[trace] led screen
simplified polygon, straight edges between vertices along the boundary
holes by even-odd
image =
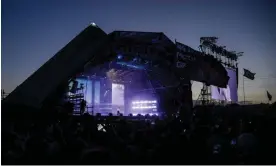
[[[212,99],[218,100],[222,100],[232,102],[236,102],[238,101],[237,90],[237,82],[236,73],[235,71],[230,69],[226,69],[229,77],[229,79],[228,83],[227,88],[220,88],[215,86],[211,86],[211,89]]]
[[[124,85],[122,84],[118,84],[112,83],[112,99],[113,113],[117,113],[117,111],[121,111],[119,112],[124,113]]]
[[[132,101],[132,106],[131,108],[132,112],[130,112],[134,115],[140,114],[143,115],[149,114],[150,115],[158,115],[157,110],[157,101],[155,100],[140,100],[138,101]]]
[[[95,81],[94,87],[95,85],[94,90],[94,104],[100,104],[100,90],[101,86],[100,85],[100,81]]]

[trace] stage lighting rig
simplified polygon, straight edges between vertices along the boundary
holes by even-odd
[[[217,37],[201,37],[200,40],[200,50],[206,54],[211,54],[211,52],[213,53],[215,52],[217,48],[216,44],[218,39]]]
[[[235,54],[237,55],[235,56],[239,57],[243,56],[243,53],[245,52],[239,52]]]
[[[211,43],[215,44],[217,42],[218,38],[219,37],[201,37],[200,39],[200,43],[203,44],[203,42],[207,43]]]
[[[236,62],[238,61],[238,57],[242,56],[243,52],[236,53],[235,51],[228,51],[225,46],[219,46],[216,44],[218,39],[217,37],[201,37],[200,40],[200,45],[201,51],[205,54],[210,54],[216,58],[220,61],[222,61],[221,58],[221,57],[225,57],[225,62],[221,62],[225,65],[229,67],[235,68],[236,66]]]

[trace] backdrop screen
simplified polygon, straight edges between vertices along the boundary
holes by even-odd
[[[238,101],[237,90],[237,82],[236,73],[235,71],[230,69],[226,69],[229,77],[229,79],[228,83],[227,88],[220,88],[215,86],[211,86],[211,93],[212,99],[219,100],[229,101],[236,102]]]
[[[122,84],[118,84],[112,83],[112,102],[113,110],[114,114],[117,110],[120,110],[120,112],[124,112],[124,85]]]

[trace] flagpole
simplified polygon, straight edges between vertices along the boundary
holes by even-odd
[[[268,105],[269,103],[269,97],[268,99]],[[268,91],[266,92],[268,93]],[[266,95],[268,96],[268,94]]]
[[[243,91],[244,101],[244,105],[245,103],[245,92],[244,79],[244,75],[243,77]]]

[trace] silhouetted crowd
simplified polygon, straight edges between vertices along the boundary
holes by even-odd
[[[276,128],[276,109],[275,105],[262,105],[249,107],[234,105],[223,107],[209,106],[211,107],[198,107],[194,108],[194,113],[193,122],[190,126],[184,125],[180,118],[176,116],[163,117],[161,120],[159,117],[139,116],[134,118],[110,115],[106,117],[98,115],[93,116],[86,114],[82,116],[71,116],[62,111],[53,111],[29,112],[25,110],[18,110],[8,113],[2,114],[2,164],[276,164],[275,159],[274,152],[276,148],[276,138],[275,134]]]

